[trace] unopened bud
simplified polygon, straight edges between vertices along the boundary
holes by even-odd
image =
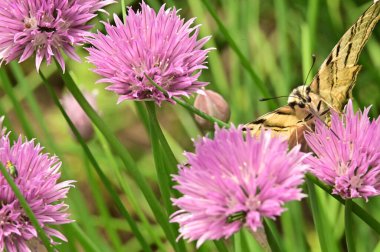
[[[204,93],[197,96],[194,103],[195,108],[196,108],[207,114],[220,120],[224,122],[228,122],[230,115],[230,109],[228,104],[223,97],[219,94],[213,91],[209,90],[204,90]],[[198,124],[202,129],[207,130],[212,130],[214,127],[213,123],[196,115],[195,114],[195,119]]]
[[[67,114],[82,137],[85,141],[89,141],[93,137],[94,133],[93,125],[87,115],[83,110],[71,93],[67,93],[62,96],[61,102]],[[97,109],[96,100],[95,94],[86,91],[82,91],[84,97],[95,110]]]

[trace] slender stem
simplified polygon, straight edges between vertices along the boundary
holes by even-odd
[[[96,246],[87,235],[78,225],[77,223],[72,223],[70,228],[71,233],[75,234],[75,236],[80,242],[84,247],[85,251],[92,252],[100,252],[102,251],[98,248]]]
[[[161,193],[166,207],[167,213],[169,214],[173,213],[173,207],[170,200],[170,174],[166,166],[164,160],[167,153],[163,152],[159,140],[157,136],[157,126],[154,122],[156,119],[155,104],[150,101],[145,102],[145,103],[149,117],[149,130],[150,140],[152,144],[152,150],[158,179]]]
[[[157,118],[155,106],[156,105],[152,102],[147,101],[146,104],[147,110],[150,117],[150,123],[153,127],[154,131],[154,137],[158,137],[159,141],[160,141],[161,147],[167,158],[169,163],[168,171],[171,173],[176,173],[177,171],[176,167],[177,167],[178,162],[174,155],[174,154],[169,145],[163,133]]]
[[[345,202],[345,229],[346,241],[348,252],[355,252],[355,246],[353,233],[352,208],[352,203],[353,203],[352,199],[347,199]]]
[[[180,99],[175,97],[171,97],[169,98],[169,95],[167,91],[152,80],[149,76],[145,74],[146,77],[151,83],[153,85],[167,97],[179,104],[191,112],[211,122],[216,123],[220,126],[218,127],[224,127],[228,128],[229,126],[230,125],[222,121],[207,114],[196,108],[192,105],[183,101]]]
[[[360,218],[377,233],[380,234],[380,223],[363,209],[363,208],[356,204],[356,203],[352,202],[352,212],[354,213]],[[347,202],[337,195],[332,194],[332,188],[329,186],[325,184],[310,174],[306,174],[307,179],[322,189],[329,194],[334,198],[344,205]]]
[[[170,172],[174,172],[177,163],[175,159],[173,165],[173,159],[174,155],[172,151],[168,145],[159,125],[156,114],[155,106],[154,102],[148,101],[144,104],[146,105],[149,121],[149,133],[152,146],[153,153],[160,189],[166,209],[166,210],[169,215],[175,212],[170,199],[172,191],[174,195],[176,191],[172,187],[173,183],[170,176]],[[186,248],[184,244],[183,240],[178,241],[179,251],[186,251]],[[175,234],[174,224],[170,226]]]
[[[42,131],[45,136],[46,141],[49,147],[56,149],[53,139],[50,134],[46,123],[43,117],[43,113],[33,93],[33,89],[31,88],[30,84],[25,77],[23,72],[20,66],[17,62],[13,61],[10,64],[11,69],[18,82],[18,84],[21,90],[24,94],[27,102],[30,108],[33,115],[36,119],[38,123],[38,127],[40,127]]]
[[[129,224],[133,233],[134,233],[136,237],[140,243],[144,251],[152,251],[150,247],[140,232],[135,222],[128,212],[125,208],[119,197],[114,189],[113,189],[111,181],[108,179],[101,169],[99,165],[88,147],[85,143],[82,137],[67,114],[59,100],[55,92],[46,79],[40,71],[40,75],[45,85],[54,101],[56,105],[59,109],[67,122],[70,128],[79,142],[89,160],[93,166],[101,180],[104,184],[106,188],[107,188],[120,212],[125,218]]]
[[[98,181],[96,180],[94,171],[92,170],[85,153],[83,151],[83,156],[82,158],[84,161],[87,174],[88,183],[94,199],[96,207],[99,211],[99,215],[98,217],[104,225],[104,231],[107,235],[106,239],[111,242],[115,251],[121,251],[122,247],[120,239],[116,229],[112,226],[110,222],[108,221],[111,217],[107,204],[102,194],[102,189],[104,188],[99,187]]]
[[[315,189],[314,185],[311,181],[307,179],[306,182],[308,191],[309,201],[311,207],[314,224],[316,228],[319,239],[320,246],[322,251],[324,252],[328,251],[328,243],[325,234],[324,223],[320,213],[320,208],[318,204],[318,200]]]
[[[282,246],[280,246],[280,237],[276,228],[271,222],[270,220],[264,219],[263,225],[264,224],[265,233],[266,233],[270,248],[273,250],[271,251],[279,251],[279,252],[283,251]]]
[[[215,246],[219,252],[228,252],[228,250],[226,246],[223,241],[224,240],[217,240],[213,242],[215,243],[214,244]]]
[[[109,145],[105,138],[100,132],[100,131],[96,129],[96,135],[99,140],[108,162],[110,167],[114,167],[115,175],[122,189],[126,196],[127,201],[131,204],[131,206],[136,212],[137,216],[140,220],[144,228],[148,234],[152,239],[152,240],[158,247],[158,251],[163,252],[167,250],[163,243],[160,239],[158,234],[152,229],[148,219],[144,213],[143,209],[143,205],[138,201],[137,196],[133,191],[131,187],[130,181],[125,178],[127,177],[122,176],[121,170],[115,156],[113,155]]]
[[[15,110],[17,117],[20,121],[25,134],[29,140],[36,136],[35,135],[32,128],[30,123],[29,123],[27,118],[25,114],[25,110],[22,108],[21,104],[17,99],[14,91],[10,81],[4,69],[0,69],[0,75],[5,93],[7,94],[11,101]]]
[[[42,241],[44,245],[49,252],[53,252],[55,251],[55,247],[50,242],[50,240],[43,229],[39,224],[38,221],[29,205],[19,189],[10,175],[4,166],[0,163],[0,170],[2,174],[5,178],[18,200],[32,224],[36,230],[39,237]]]
[[[107,140],[111,147],[120,158],[128,172],[132,177],[144,195],[145,198],[151,208],[156,220],[160,225],[164,231],[166,236],[171,244],[174,248],[178,247],[174,233],[170,225],[167,221],[167,217],[162,208],[162,206],[153,192],[146,180],[138,169],[133,159],[128,151],[99,116],[84,97],[68,72],[62,73],[62,77],[68,89],[95,126],[97,127]]]
[[[125,22],[127,14],[126,16],[126,7],[125,0],[122,0],[120,1],[121,5],[122,15],[124,22]]]

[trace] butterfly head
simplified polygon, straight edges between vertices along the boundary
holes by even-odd
[[[307,104],[311,102],[310,91],[311,93],[311,88],[308,86],[306,86],[302,85],[294,89],[293,90],[289,96],[288,101],[288,105],[294,109],[297,106],[301,108],[305,108]]]

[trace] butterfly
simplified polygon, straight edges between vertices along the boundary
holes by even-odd
[[[359,72],[361,68],[357,63],[361,52],[380,18],[380,1],[372,4],[346,32],[332,50],[320,67],[309,86],[303,85],[294,89],[289,96],[287,105],[279,108],[260,117],[252,122],[245,125],[244,129],[249,130],[251,134],[256,134],[265,129],[269,129],[276,135],[280,135],[286,137],[289,141],[290,146],[303,142],[303,133],[305,130],[312,129],[316,118],[324,120],[330,108],[341,112],[350,97]]]

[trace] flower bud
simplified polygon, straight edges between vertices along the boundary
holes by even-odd
[[[62,105],[70,118],[84,140],[84,141],[88,141],[93,138],[94,132],[93,125],[88,117],[76,100],[72,95],[72,94],[67,92],[63,96],[61,100]],[[85,98],[89,103],[95,110],[97,109],[96,98],[95,94],[90,92],[82,91]]]
[[[230,109],[228,104],[222,96],[214,91],[210,90],[204,90],[204,92],[199,94],[196,98],[194,103],[194,107],[224,122],[228,121],[230,117]],[[206,130],[210,130],[214,127],[213,123],[196,115],[195,114],[195,119],[197,123],[202,129]]]

